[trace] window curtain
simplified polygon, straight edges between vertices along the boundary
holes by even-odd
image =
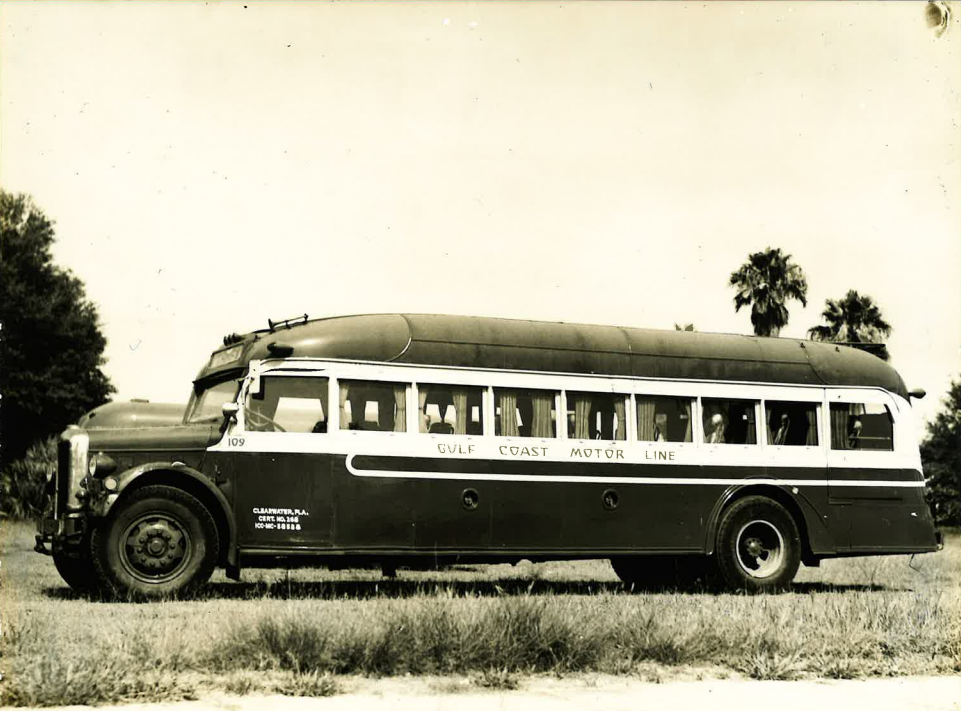
[[[519,432],[517,422],[517,395],[515,391],[511,390],[497,390],[497,401],[501,412],[500,421],[500,435],[505,436],[514,437],[518,436]]]
[[[693,442],[692,431],[692,422],[693,418],[691,401],[681,403],[681,406],[686,414],[686,420],[687,422],[683,442]]]
[[[808,425],[805,442],[805,446],[817,446],[818,442],[816,408],[809,408],[805,413]]]
[[[366,398],[363,394],[354,392],[353,387],[348,399],[351,406],[351,421],[352,429],[362,429],[362,425],[366,420]]]
[[[615,440],[626,440],[626,413],[625,398],[619,397],[615,400],[614,407],[616,423]]]
[[[347,412],[346,405],[349,393],[349,386],[343,382],[339,382],[339,399],[340,421],[340,429],[349,429],[350,423]]]
[[[539,438],[549,438],[553,437],[551,415],[554,396],[552,392],[543,392],[531,391],[532,411],[532,415],[531,436]]]
[[[421,433],[427,433],[429,429],[429,418],[426,413],[427,391],[422,387],[418,387],[418,405],[419,429]]]
[[[398,432],[402,432],[406,431],[406,386],[394,386],[394,410],[393,431]]]
[[[655,403],[653,399],[637,397],[637,417],[638,439],[640,441],[652,442],[656,440],[655,433]],[[661,437],[663,440],[666,433],[661,433]]]
[[[831,448],[837,450],[844,450],[848,449],[848,438],[849,411],[847,406],[832,406],[830,411],[831,419]]]
[[[455,410],[455,416],[454,435],[463,435],[467,434],[467,427],[469,415],[468,404],[468,389],[464,388],[452,388],[453,405]]]
[[[328,405],[329,401],[328,384],[327,378],[321,381],[322,385],[318,394],[322,410],[322,414],[324,422],[329,422],[330,416]]]
[[[750,406],[746,409],[745,414],[747,425],[747,430],[745,440],[746,444],[752,445],[757,443],[757,431],[755,413],[755,407]]]
[[[568,394],[573,401],[574,411],[574,429],[573,438],[578,439],[585,440],[590,438],[589,430],[591,407],[591,401],[589,396],[582,394]]]

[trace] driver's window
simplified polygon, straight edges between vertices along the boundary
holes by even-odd
[[[246,431],[272,432],[327,433],[328,397],[328,379],[320,377],[276,376],[262,376],[259,392],[249,395],[245,411]]]

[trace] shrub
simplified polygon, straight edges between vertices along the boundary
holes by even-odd
[[[49,476],[56,471],[57,462],[56,437],[40,441],[29,447],[24,457],[5,466],[0,474],[0,511],[4,516],[19,520],[40,519],[50,501],[45,489]]]

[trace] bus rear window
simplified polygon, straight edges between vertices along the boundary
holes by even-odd
[[[879,404],[865,403],[832,403],[830,408],[831,420],[831,448],[835,450],[893,450],[893,419],[887,407]]]

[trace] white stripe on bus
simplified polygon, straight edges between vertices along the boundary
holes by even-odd
[[[924,486],[924,481],[867,481],[845,480],[806,479],[738,478],[620,477],[561,475],[496,474],[452,472],[422,472],[387,470],[359,470],[352,465],[355,454],[349,454],[346,460],[346,467],[352,475],[362,477],[448,480],[542,482],[565,483],[653,484],[682,485],[709,485],[768,484],[791,486],[875,487],[892,488],[902,487],[919,488]]]

